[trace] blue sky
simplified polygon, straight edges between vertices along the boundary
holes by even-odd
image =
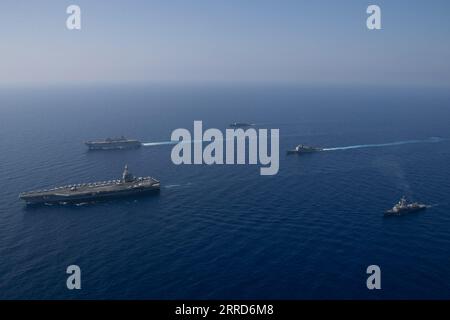
[[[360,84],[450,86],[450,0],[387,0],[383,1],[345,0],[190,0],[131,0],[127,1],[109,0],[42,0],[38,1],[2,0],[0,6],[0,85],[94,83],[112,82],[117,83],[152,82],[164,83],[243,82],[322,84]],[[65,28],[66,9],[69,4],[78,4],[82,11],[82,31],[70,31]],[[378,4],[382,10],[382,31],[369,31],[366,27],[366,9],[369,4]]]

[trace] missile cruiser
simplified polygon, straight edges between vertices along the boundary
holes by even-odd
[[[129,196],[135,196],[152,192],[159,191],[161,182],[151,177],[134,177],[129,171],[126,165],[121,179],[99,182],[75,184],[48,189],[20,193],[19,198],[25,201],[27,205],[46,204],[55,204],[77,203],[96,200]]]
[[[300,154],[313,153],[323,151],[325,151],[321,148],[308,146],[301,144],[295,148],[295,149],[287,151],[287,154]]]
[[[87,141],[84,143],[88,146],[89,150],[105,150],[126,149],[130,149],[137,148],[141,147],[142,143],[135,139],[129,139],[123,136],[119,138],[109,138],[97,140]]]
[[[389,216],[390,215],[401,215],[407,213],[415,212],[420,211],[427,209],[428,205],[422,204],[416,202],[412,203],[408,203],[405,197],[402,197],[400,201],[391,209],[386,211],[385,215]]]

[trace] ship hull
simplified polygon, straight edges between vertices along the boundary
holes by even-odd
[[[118,198],[143,196],[160,192],[160,184],[138,189],[109,192],[95,193],[96,192],[76,195],[72,195],[66,196],[62,195],[54,194],[43,196],[29,196],[21,197],[21,199],[25,201],[26,205],[33,206],[33,205],[52,204],[72,204],[112,199]]]
[[[386,216],[389,216],[402,215],[415,212],[423,211],[427,209],[427,206],[420,206],[422,207],[415,208],[405,209],[398,211],[391,210],[387,210],[385,213]]]
[[[316,149],[312,150],[299,150],[301,151],[295,150],[288,150],[287,153],[288,155],[295,154],[307,154],[316,153],[322,151],[321,149]]]

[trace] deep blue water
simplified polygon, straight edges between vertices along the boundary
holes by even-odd
[[[257,299],[311,299],[450,298],[450,142],[420,143],[332,151],[303,157],[285,155],[286,150],[300,143],[330,147],[386,143],[435,137],[450,138],[450,94],[442,90],[412,89],[257,87],[174,87],[118,87],[0,89],[0,298],[66,299],[77,298],[150,299],[220,299],[234,298]],[[146,142],[167,141],[175,128],[192,128],[193,120],[203,120],[205,127],[225,128],[231,122],[252,122],[263,128],[280,128],[280,170],[277,176],[259,176],[259,166],[174,166],[170,159],[171,145],[164,145],[119,152],[87,152],[82,142],[87,139],[124,135]],[[136,199],[115,200],[80,206],[48,206],[27,209],[16,196],[22,191],[73,183],[113,179],[119,176],[125,163],[138,175],[150,175],[161,180],[162,189],[159,195]],[[425,212],[385,219],[382,214],[403,195],[435,206]],[[366,287],[366,267],[372,264],[380,265],[382,274],[382,291],[369,291]],[[66,290],[66,266],[78,264],[82,271],[82,291]]]

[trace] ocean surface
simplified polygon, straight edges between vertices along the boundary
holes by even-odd
[[[385,88],[341,87],[327,88],[272,86],[147,86],[54,87],[44,88],[1,88],[0,96],[0,299],[390,299],[450,299],[450,92],[443,90],[424,88]],[[280,128],[280,170],[276,176],[260,176],[258,165],[174,165],[169,158],[173,145],[165,144],[175,128],[188,128],[192,133],[194,120],[202,120],[204,127],[224,129],[232,122],[251,122],[259,128]],[[159,195],[74,205],[27,208],[17,197],[23,191],[75,183],[109,180],[119,178],[126,163],[135,175],[152,176],[162,181]],[[137,150],[101,152],[88,152],[82,141],[122,134],[150,144]],[[433,206],[426,211],[387,219],[382,214],[404,196]],[[81,267],[82,290],[66,289],[66,268],[73,263]],[[381,266],[381,290],[366,289],[366,268],[373,264]],[[327,148],[326,152],[302,156],[287,156],[285,151],[300,143]]]

